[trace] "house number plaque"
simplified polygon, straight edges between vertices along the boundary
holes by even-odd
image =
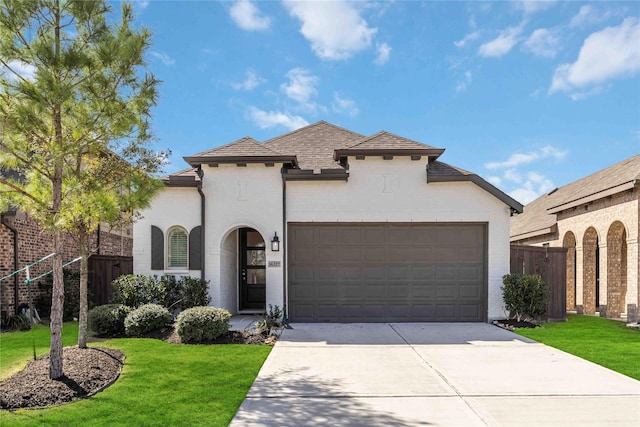
[[[268,267],[281,267],[281,261],[268,261]]]

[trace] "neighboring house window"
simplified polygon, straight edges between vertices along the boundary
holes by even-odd
[[[168,269],[188,269],[188,234],[186,230],[182,228],[177,227],[170,230],[167,235],[167,265]]]

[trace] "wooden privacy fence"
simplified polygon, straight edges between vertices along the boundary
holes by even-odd
[[[112,281],[120,276],[133,273],[133,258],[125,256],[116,256],[94,255],[89,258],[89,288],[93,296],[93,302],[97,305],[107,304],[112,297],[113,293]]]
[[[510,250],[510,273],[529,275],[536,274],[541,276],[544,281],[548,284],[551,290],[547,317],[547,321],[566,321],[566,264],[567,248],[538,247],[532,246],[511,245]]]

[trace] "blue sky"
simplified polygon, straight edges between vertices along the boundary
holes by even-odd
[[[522,203],[640,152],[640,2],[525,2],[521,1],[447,2],[387,1],[383,2],[203,1],[135,1],[137,20],[155,33],[148,58],[149,69],[163,82],[153,124],[160,148],[173,150],[171,172],[188,167],[181,157],[250,136],[261,141],[322,119],[366,135],[385,130],[446,150],[440,160],[477,173]]]

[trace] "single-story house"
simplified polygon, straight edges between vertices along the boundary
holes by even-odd
[[[640,321],[640,303],[639,284],[640,256],[638,242],[640,227],[640,155],[636,155],[607,168],[556,189],[526,205],[523,214],[511,217],[511,243],[516,244],[567,248],[566,278],[567,282],[567,310],[587,314],[598,314],[603,317],[622,319],[631,322]]]
[[[249,137],[185,158],[190,168],[165,177],[165,187],[134,226],[134,272],[146,274],[187,274],[208,280],[212,305],[226,308],[233,313],[264,312],[268,304],[284,307],[291,322],[487,321],[504,316],[501,288],[503,275],[509,272],[509,218],[523,206],[477,175],[437,160],[445,151],[384,131],[367,136],[321,121],[261,143]]]

